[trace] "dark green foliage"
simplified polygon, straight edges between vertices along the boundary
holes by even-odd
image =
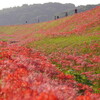
[[[80,83],[81,83],[91,86],[89,85],[93,85],[91,81],[87,79],[88,78],[84,75],[81,75],[77,73],[75,73],[74,76],[75,76],[75,80],[79,82]]]
[[[77,82],[85,84],[90,86],[94,84],[91,83],[93,82],[91,81],[84,75],[79,74],[81,73],[75,72],[76,71],[72,69],[64,72],[67,74],[69,74],[74,75],[75,79]]]

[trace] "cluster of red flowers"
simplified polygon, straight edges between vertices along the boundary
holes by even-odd
[[[0,100],[85,100],[99,100],[100,96],[100,95],[92,93],[92,89],[88,86],[86,85],[80,84],[74,80],[74,76],[72,75],[62,73],[61,71],[56,68],[56,65],[54,65],[42,54],[38,51],[27,48],[20,46],[10,45],[5,42],[0,42]],[[67,56],[67,59],[74,59],[74,56]],[[79,92],[80,90],[84,90],[83,95],[80,93]],[[78,58],[76,56],[75,60],[76,59]]]

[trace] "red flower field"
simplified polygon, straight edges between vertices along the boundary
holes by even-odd
[[[93,91],[92,87],[89,87],[88,85],[80,83],[76,80],[75,79],[75,75],[65,74],[61,72],[61,71],[57,69],[56,65],[52,64],[48,59],[48,58],[38,51],[30,49],[20,46],[10,45],[5,42],[1,42],[0,45],[0,100],[98,100],[100,99],[100,95],[98,94],[93,93]],[[70,55],[66,56],[64,55],[66,58],[66,64],[71,64],[73,59],[74,60],[77,61],[74,63],[77,63],[78,60],[91,59],[90,55],[85,55],[82,57],[77,57]],[[81,70],[84,66],[80,65],[78,68]],[[92,76],[92,80],[94,79],[95,81],[95,77]],[[65,62],[63,60],[59,63]],[[86,74],[88,76],[89,74],[87,73],[83,73]],[[96,78],[100,77],[100,74],[98,74],[99,76]],[[89,65],[87,62],[87,66]],[[75,67],[76,69],[76,66],[72,66]]]
[[[0,100],[100,100],[100,6],[88,11],[70,16],[69,17],[43,23],[26,25],[4,26],[0,26],[0,82]]]

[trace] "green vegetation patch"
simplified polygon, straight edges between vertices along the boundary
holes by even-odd
[[[91,28],[86,31],[90,33],[96,32],[100,32],[100,27],[98,26],[94,27],[91,27]]]
[[[71,36],[63,37],[56,37],[52,38],[46,37],[45,38],[38,41],[33,42],[28,45],[30,47],[36,47],[34,48],[47,52],[45,53],[49,53],[57,51],[61,49],[63,49],[68,46],[72,46],[73,47],[77,45],[83,44],[84,42],[89,43],[92,41],[99,41],[100,39],[100,37],[98,35],[94,36],[90,36],[76,35],[69,35]]]

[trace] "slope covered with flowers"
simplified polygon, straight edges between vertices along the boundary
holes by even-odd
[[[0,100],[85,100],[98,100],[100,99],[100,95],[98,94],[93,93],[93,89],[87,85],[85,84],[80,83],[75,80],[75,76],[74,75],[66,74],[62,73],[57,67],[48,60],[48,58],[38,51],[20,46],[10,45],[5,42],[0,42]],[[79,57],[75,57],[70,55],[65,57],[70,61],[65,64],[71,64],[71,60],[76,59],[78,64],[79,63],[78,59],[80,58]],[[87,58],[90,56],[88,55],[84,55],[85,58]],[[83,59],[82,56],[80,59]]]
[[[100,27],[99,29],[100,21],[100,6],[97,7],[88,11],[77,14],[74,14],[74,15],[63,18],[60,18],[60,19],[47,22],[41,23],[31,24],[21,25],[5,26],[0,26],[0,38],[1,40],[10,41],[17,41],[19,45],[20,44],[24,44],[35,41],[36,40],[43,39],[43,37],[54,36],[60,36],[64,35],[64,36],[72,34],[96,34],[100,32]]]
[[[0,40],[4,40],[0,42],[0,100],[100,100],[100,12],[100,8],[99,6],[91,10],[71,16],[52,21],[43,23],[10,26],[0,26]]]

